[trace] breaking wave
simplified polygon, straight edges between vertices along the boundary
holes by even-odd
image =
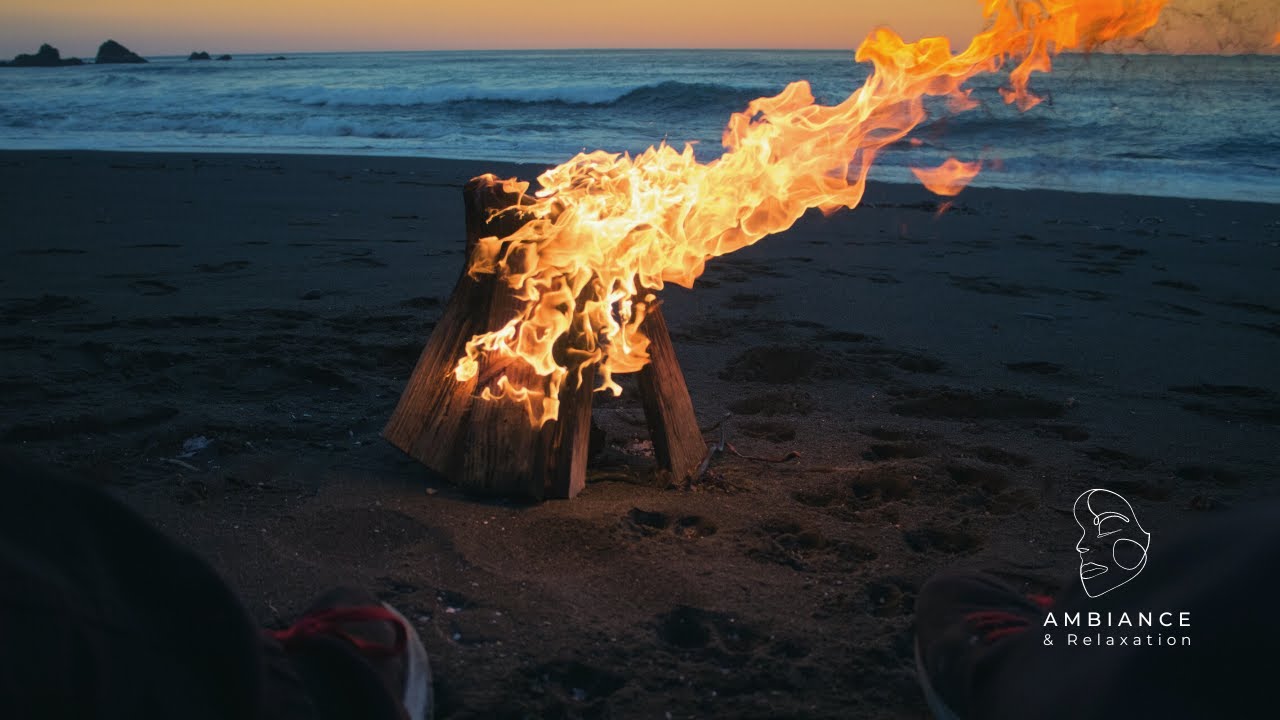
[[[770,93],[770,89],[717,84],[667,81],[652,84],[622,86],[616,85],[564,85],[552,87],[477,87],[469,85],[439,85],[419,87],[402,86],[349,88],[326,86],[310,86],[282,89],[277,96],[283,100],[308,106],[360,108],[434,106],[473,104],[588,106],[630,108],[656,105],[661,109],[687,108],[702,111],[708,104],[743,103]]]

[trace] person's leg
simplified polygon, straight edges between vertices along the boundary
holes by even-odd
[[[305,619],[282,642],[258,629],[217,574],[193,553],[176,545],[119,502],[95,488],[13,458],[0,457],[0,482],[4,483],[0,513],[0,694],[8,717],[276,719],[404,717],[401,689],[415,688],[413,719],[430,716],[429,672],[417,633],[398,613],[368,596],[337,598],[358,612],[322,627]],[[388,634],[404,640],[383,653],[361,645],[375,645]],[[421,659],[410,672],[410,650]],[[401,670],[392,681],[386,673]]]
[[[226,586],[200,559],[166,539],[116,500],[89,486],[10,457],[0,462],[4,487],[0,509],[0,691],[15,717],[129,717],[254,718],[263,700],[263,666],[260,635]]]

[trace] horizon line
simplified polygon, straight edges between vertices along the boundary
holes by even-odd
[[[211,55],[272,56],[293,55],[426,53],[515,53],[538,52],[604,52],[613,51],[658,52],[684,51],[693,52],[839,52],[856,53],[856,48],[844,47],[817,48],[776,46],[705,46],[697,47],[675,46],[576,46],[570,47],[437,48],[329,49],[265,50],[239,51],[211,50],[205,48],[195,48],[185,51],[144,54],[132,48],[128,48],[143,58],[182,58],[196,52],[207,52]],[[1096,49],[1088,52],[1064,51],[1054,54],[1058,56],[1121,55],[1182,56],[1197,57],[1230,57],[1251,55],[1262,57],[1274,56],[1280,54],[1275,45],[1246,51],[1200,52],[1157,52],[1140,49]],[[74,58],[91,59],[94,55],[62,55],[64,59]],[[39,46],[33,50],[17,53],[13,56],[38,52]],[[49,45],[62,52],[53,42],[42,42],[40,45]],[[0,62],[13,59],[0,57]],[[107,38],[103,43],[115,38]]]

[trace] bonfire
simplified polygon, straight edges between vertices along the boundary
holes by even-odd
[[[808,81],[794,81],[775,96],[757,99],[730,117],[722,139],[725,152],[712,162],[698,162],[690,146],[657,145],[635,156],[599,151],[581,154],[539,176],[536,190],[520,179],[477,178],[470,187],[468,267],[386,431],[391,441],[433,468],[470,487],[505,493],[570,496],[582,486],[591,391],[622,392],[614,376],[651,369],[645,406],[660,465],[675,476],[689,473],[705,450],[659,311],[659,294],[668,283],[692,288],[709,261],[786,230],[811,208],[827,213],[858,207],[875,157],[929,118],[926,99],[941,99],[951,114],[980,106],[967,81],[980,74],[1007,72],[1000,100],[1028,112],[1041,101],[1031,87],[1033,73],[1050,71],[1055,53],[1092,50],[1107,42],[1137,37],[1154,25],[1167,0],[985,0],[985,29],[957,52],[945,36],[908,42],[888,28],[875,29],[857,49],[855,60],[873,67],[865,82],[835,106],[817,104]],[[938,167],[913,169],[916,177],[933,193],[957,195],[981,171],[981,160],[950,157]],[[461,329],[482,328],[460,340]],[[528,429],[514,428],[513,413]]]

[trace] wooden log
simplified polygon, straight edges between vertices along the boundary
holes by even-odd
[[[491,495],[510,496],[541,500],[545,497],[547,455],[555,428],[549,422],[541,428],[534,428],[524,404],[505,400],[491,401],[476,399],[462,447],[463,463],[454,480],[460,486]],[[490,354],[480,359],[477,392],[486,387],[495,394],[500,392],[497,382],[503,376],[518,387],[537,388],[545,383],[527,363]],[[509,286],[498,281],[488,308],[487,329],[499,329],[515,317],[523,306]]]
[[[638,387],[659,470],[670,474],[670,481],[681,482],[690,477],[705,456],[707,447],[700,430],[689,394],[660,305],[650,307],[640,328],[650,341],[648,352],[651,360],[639,373]]]
[[[452,377],[455,364],[464,353],[467,340],[490,329],[486,326],[490,306],[497,284],[493,276],[483,276],[479,281],[471,278],[464,267],[446,306],[425,346],[396,407],[383,431],[383,436],[395,446],[436,472],[450,476],[455,470],[456,449],[468,424],[476,390],[475,379],[460,384]],[[466,231],[466,257],[468,262],[478,239],[487,235],[488,203],[493,201],[493,188],[477,179],[470,182],[464,191]]]
[[[497,380],[504,374],[516,385],[538,387],[544,383],[526,363],[490,356],[482,357],[477,377],[460,384],[453,376],[454,367],[472,336],[500,328],[516,315],[521,306],[512,289],[489,275],[473,280],[464,269],[383,433],[392,444],[461,487],[483,494],[534,499],[571,497],[584,488],[594,369],[584,372],[584,383],[566,382],[561,392],[561,419],[533,428],[523,405],[504,401],[485,401],[479,397],[484,387],[498,393]],[[511,234],[519,225],[519,217],[507,216],[491,219],[490,211],[517,203],[517,197],[503,193],[493,177],[473,179],[464,190],[467,235],[466,256],[468,265],[480,237]]]
[[[583,368],[581,385],[576,383],[576,373],[572,373],[561,394],[561,409],[551,441],[553,452],[549,453],[547,480],[545,496],[550,499],[571,499],[585,487],[590,435],[592,404],[595,380],[595,366]]]

